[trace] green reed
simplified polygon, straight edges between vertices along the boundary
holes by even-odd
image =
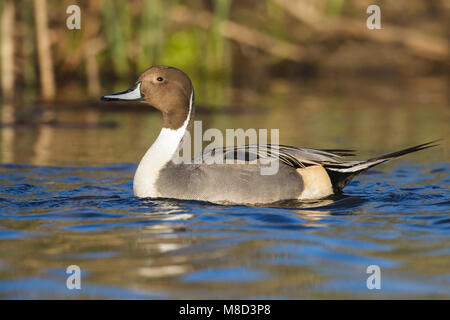
[[[130,70],[130,65],[128,61],[127,50],[132,33],[131,26],[131,19],[130,8],[127,1],[121,0],[115,1],[106,1],[102,9],[103,27],[106,36],[108,56],[111,59],[114,70],[118,77],[127,75]]]

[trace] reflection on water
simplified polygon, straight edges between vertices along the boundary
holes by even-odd
[[[263,207],[224,206],[201,202],[160,199],[139,200],[132,196],[132,177],[138,160],[158,133],[161,120],[157,113],[144,113],[132,108],[126,112],[94,106],[78,109],[61,105],[60,109],[51,109],[53,119],[44,121],[38,114],[24,121],[24,114],[39,112],[31,108],[18,111],[7,105],[2,108],[0,184],[0,298],[75,298],[86,297],[109,298],[309,298],[387,297],[404,298],[410,297],[450,298],[449,251],[450,207],[448,141],[444,141],[442,147],[428,150],[377,168],[357,178],[345,190],[344,195],[318,201],[303,202],[287,201]],[[329,96],[300,89],[296,94],[283,88],[272,89],[271,95],[254,101],[253,106],[261,105],[261,112],[251,108],[241,113],[228,112],[198,113],[205,127],[230,128],[280,128],[281,143],[326,148],[361,148],[362,157],[448,136],[449,107],[431,93],[422,103],[414,104],[409,100],[393,99],[399,104],[385,105],[377,101],[358,107],[360,101],[351,96]],[[72,264],[80,265],[82,272],[82,291],[67,291],[65,269]],[[382,273],[382,290],[375,292],[366,289],[366,267],[372,264],[380,265]]]
[[[349,148],[362,150],[362,157],[428,141],[449,136],[448,127],[450,111],[446,94],[446,81],[428,82],[428,86],[416,81],[401,90],[396,88],[398,83],[385,83],[381,81],[362,85],[354,82],[324,83],[285,82],[280,80],[274,81],[265,93],[249,92],[243,95],[240,90],[226,89],[232,104],[220,110],[208,106],[207,100],[201,105],[201,96],[195,100],[199,102],[195,118],[203,121],[203,129],[217,128],[223,131],[228,128],[280,129],[280,143],[317,148]],[[161,116],[143,104],[131,105],[124,103],[105,103],[68,102],[40,108],[32,104],[14,108],[11,104],[2,106],[1,137],[1,163],[25,163],[39,165],[97,165],[121,163],[136,163],[158,135],[161,125]],[[442,161],[449,144],[448,139],[443,141],[444,150],[439,154]],[[415,155],[415,159],[428,159],[429,153]]]

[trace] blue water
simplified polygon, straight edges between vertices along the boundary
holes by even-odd
[[[265,207],[237,206],[223,206],[203,202],[160,199],[138,199],[132,196],[132,177],[136,168],[134,164],[121,164],[97,167],[67,167],[0,164],[0,298],[146,298],[150,299],[181,298],[419,298],[450,298],[450,163],[418,163],[402,160],[358,176],[345,190],[344,195],[325,200],[305,202],[288,201]],[[66,286],[66,267],[77,264],[81,270],[81,290],[69,290]],[[366,285],[368,265],[378,265],[381,271],[381,289],[369,290]]]

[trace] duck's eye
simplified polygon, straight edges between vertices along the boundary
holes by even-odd
[[[156,80],[160,82],[162,82],[164,79],[161,77],[157,77],[157,79]]]

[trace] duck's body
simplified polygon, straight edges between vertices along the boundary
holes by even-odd
[[[341,157],[352,154],[352,150],[319,150],[278,145],[258,146],[252,145],[212,149],[207,151],[189,163],[179,163],[178,153],[183,144],[183,139],[188,132],[194,113],[194,92],[190,79],[181,71],[172,67],[157,66],[146,70],[132,87],[125,92],[103,96],[101,100],[143,100],[161,111],[163,115],[163,128],[156,140],[143,157],[135,174],[133,187],[135,196],[143,198],[156,197],[208,201],[218,203],[260,204],[292,199],[304,200],[325,198],[335,193],[339,193],[352,178],[371,167],[401,155],[431,147],[431,142],[365,161],[345,161]],[[277,161],[277,171],[273,174],[261,174],[261,167],[270,165],[272,161]],[[223,163],[215,161],[218,154],[225,159]]]
[[[156,193],[151,196],[182,199],[200,200],[218,203],[247,203],[251,204],[270,203],[282,200],[295,199],[317,199],[331,195],[333,191],[330,180],[325,170],[319,166],[297,169],[282,164],[275,175],[260,175],[260,164],[181,164],[177,165],[169,162],[160,172],[154,184]],[[312,177],[317,181],[305,181],[304,175],[310,177],[312,172],[318,177]],[[176,184],[173,180],[174,176],[178,177]]]

